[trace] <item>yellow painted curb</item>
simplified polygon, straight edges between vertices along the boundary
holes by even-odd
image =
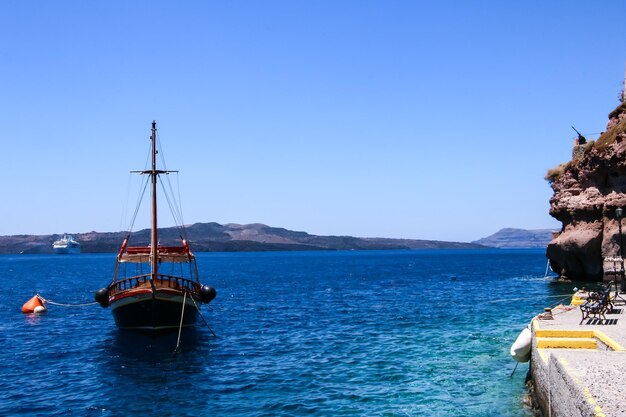
[[[626,350],[618,343],[608,336],[603,332],[599,330],[597,330],[593,332],[595,337],[611,348],[613,350],[622,352]]]
[[[597,340],[594,338],[573,338],[569,337],[561,338],[549,337],[551,338],[537,338],[537,348],[542,349],[557,348],[580,349],[597,349]]]
[[[532,326],[535,332],[534,336],[537,340],[549,338],[557,338],[562,339],[566,338],[579,339],[589,339],[594,338],[602,342],[614,351],[622,352],[626,351],[626,349],[617,342],[600,330],[577,330],[555,329],[540,329],[539,320],[533,319]],[[538,348],[558,348],[549,343],[545,342],[546,346],[541,346],[537,345]],[[587,347],[587,349],[597,349],[597,344],[593,347]],[[568,348],[585,348],[583,347],[570,347]]]
[[[572,338],[594,338],[594,330],[567,330],[553,329],[549,330],[545,329],[536,329],[535,334],[536,337],[549,337]]]

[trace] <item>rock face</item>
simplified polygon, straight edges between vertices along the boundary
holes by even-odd
[[[554,194],[550,201],[550,215],[562,223],[561,232],[551,240],[547,248],[547,253],[552,269],[561,276],[574,280],[587,281],[598,281],[614,278],[606,276],[611,262],[608,258],[621,256],[619,225],[615,213],[616,208],[623,207],[626,215],[626,103],[622,103],[610,114],[607,129],[596,141],[583,144],[576,143],[574,149],[574,159],[549,171],[546,178],[551,184]]]

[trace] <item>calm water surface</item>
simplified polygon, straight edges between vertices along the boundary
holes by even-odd
[[[59,303],[91,302],[93,292],[107,283],[114,267],[114,255],[42,255],[0,256],[0,415],[91,415],[98,416],[139,415],[292,416],[298,415],[331,416],[530,416],[521,403],[527,364],[521,364],[513,378],[508,378],[515,364],[508,353],[511,344],[532,316],[559,302],[558,295],[571,293],[573,284],[552,284],[543,279],[546,263],[544,251],[404,251],[198,254],[201,280],[217,288],[218,298],[201,312],[219,337],[214,338],[200,320],[197,329],[183,333],[181,352],[173,354],[177,334],[156,338],[119,331],[115,327],[110,310],[98,306],[72,307],[50,306],[47,315],[33,317],[20,312],[21,305],[36,293]],[[519,302],[492,302],[515,298],[528,298]]]

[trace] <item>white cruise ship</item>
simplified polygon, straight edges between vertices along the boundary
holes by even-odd
[[[64,234],[62,238],[58,240],[53,243],[53,249],[55,253],[60,254],[77,254],[81,251],[80,247],[80,243],[76,241],[72,235]]]

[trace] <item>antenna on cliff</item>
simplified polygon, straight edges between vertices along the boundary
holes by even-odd
[[[581,145],[585,144],[586,142],[586,138],[572,126],[571,126],[573,130],[577,133],[578,137],[578,144]]]

